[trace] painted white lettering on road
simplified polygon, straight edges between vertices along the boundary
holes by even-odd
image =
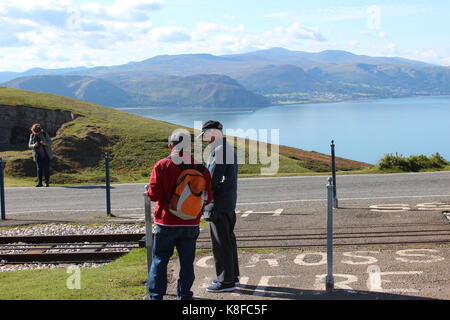
[[[247,268],[254,267],[260,262],[262,261],[266,261],[269,265],[271,267],[278,267],[279,265],[278,259],[284,258],[285,257],[284,255],[270,254],[264,254],[266,255],[260,254],[253,254],[251,257],[248,265],[246,265]],[[261,259],[262,256],[268,256],[271,258],[265,258]]]
[[[207,268],[213,268],[213,266],[214,265],[206,263],[210,260],[213,260],[213,256],[207,256],[199,259],[196,264],[198,267]]]
[[[444,257],[435,255],[428,254],[428,255],[423,253],[437,253],[440,251],[433,249],[408,249],[404,250],[400,250],[395,253],[401,257],[396,257],[395,259],[402,262],[411,263],[429,263],[438,262],[444,260]],[[422,257],[425,259],[409,259],[405,257]]]
[[[278,279],[291,278],[295,278],[299,276],[281,275],[277,275],[275,276],[262,276],[253,294],[255,296],[265,296],[266,294],[266,290],[269,285],[269,281],[274,278]],[[272,293],[271,296],[276,296],[276,294]]]
[[[354,252],[345,252],[344,251],[343,256],[348,257],[362,259],[363,261],[346,260],[342,260],[341,262],[347,264],[354,265],[358,265],[373,264],[379,261],[378,260],[378,259],[374,257],[360,254],[379,254],[379,251],[356,251]]]
[[[411,293],[415,293],[419,292],[418,290],[409,288],[394,288],[384,289],[382,285],[384,283],[391,283],[391,280],[386,280],[382,279],[382,276],[395,275],[419,275],[423,273],[423,271],[405,271],[385,272],[381,272],[380,267],[376,265],[372,265],[367,268],[367,272],[369,275],[367,282],[367,286],[370,291],[383,292],[390,292]]]
[[[295,263],[302,266],[316,266],[323,265],[327,263],[327,255],[326,253],[316,252],[310,252],[308,253],[303,253],[299,255],[295,258],[294,263]],[[305,259],[308,256],[320,256],[320,261],[316,262],[306,262]]]
[[[333,274],[334,279],[335,277],[335,282],[334,284],[335,288],[339,288],[340,289],[354,291],[352,287],[349,286],[349,284],[354,283],[358,281],[358,277],[354,275],[346,274]],[[319,275],[316,275],[315,279],[315,283],[314,286],[315,290],[325,290],[325,280],[327,276],[327,274],[323,274]],[[339,281],[337,281],[337,278],[345,278],[345,280]]]

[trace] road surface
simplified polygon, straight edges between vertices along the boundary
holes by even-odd
[[[340,205],[365,204],[441,201],[450,201],[450,172],[436,172],[430,173],[363,175],[343,175],[337,177],[337,194]],[[86,218],[90,216],[102,216],[106,213],[105,196],[105,190],[103,186],[70,186],[46,188],[22,187],[5,188],[7,217],[12,218],[20,217],[57,216]],[[269,210],[310,206],[323,206],[326,199],[327,176],[305,176],[301,177],[249,178],[239,179],[238,196],[238,209],[243,211],[263,208]],[[142,213],[144,184],[114,184],[111,193],[113,214],[131,214]]]

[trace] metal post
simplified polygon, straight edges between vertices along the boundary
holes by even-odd
[[[327,193],[327,201],[328,199],[327,206],[327,269],[326,286],[326,290],[329,291],[334,290],[333,264],[333,189],[332,180],[334,180],[330,177],[328,178]]]
[[[148,185],[145,185],[145,191],[143,195],[144,196],[145,212],[145,228],[146,232],[145,241],[145,245],[147,253],[147,264],[148,272],[150,272],[150,268],[152,263],[152,228],[152,220],[151,207],[151,203],[147,195]]]
[[[111,216],[111,204],[110,185],[110,166],[109,162],[110,158],[109,157],[109,153],[106,152],[105,155],[105,161],[106,181],[106,201],[107,215],[110,216]]]
[[[1,212],[1,220],[6,220],[5,205],[5,201],[4,182],[4,167],[3,160],[4,159],[0,158],[0,194]]]
[[[334,204],[334,208],[338,208],[338,203],[336,185],[336,166],[335,147],[334,140],[332,140],[331,143],[331,151],[332,165],[332,169],[333,187],[333,194]]]

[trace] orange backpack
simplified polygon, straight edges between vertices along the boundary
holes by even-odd
[[[204,174],[205,167],[202,165],[191,165],[181,164],[180,166],[181,172],[178,178],[174,193],[169,204],[169,209],[172,214],[184,220],[192,220],[197,218],[202,212],[204,204],[206,185]]]

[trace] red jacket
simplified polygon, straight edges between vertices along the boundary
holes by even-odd
[[[200,224],[201,214],[198,218],[191,220],[184,220],[179,218],[170,212],[168,208],[168,204],[174,192],[178,178],[181,172],[179,166],[174,163],[171,158],[164,158],[157,162],[153,168],[150,178],[148,192],[149,200],[157,202],[154,212],[154,223],[159,225],[170,226],[196,226]],[[213,194],[211,184],[211,176],[208,169],[205,167],[204,176],[206,181],[207,199],[206,204],[210,203],[213,199]],[[193,163],[198,163],[193,158],[192,159]]]

